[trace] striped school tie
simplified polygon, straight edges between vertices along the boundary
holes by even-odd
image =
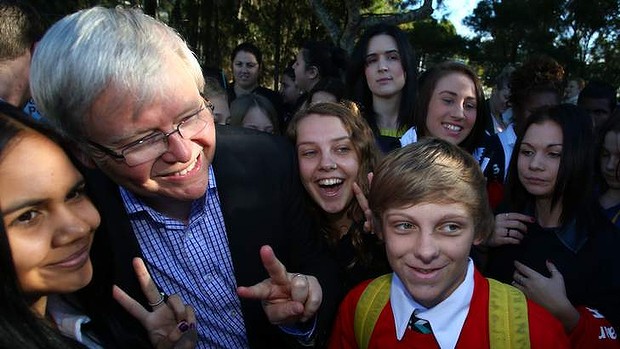
[[[423,334],[428,334],[432,333],[431,325],[430,324],[427,320],[421,319],[417,317],[415,312],[412,314],[408,324],[408,328]]]

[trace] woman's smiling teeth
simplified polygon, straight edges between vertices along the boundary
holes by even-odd
[[[343,182],[343,179],[337,178],[329,178],[325,179],[322,179],[318,181],[319,186],[331,186],[335,185],[340,184]]]
[[[449,131],[458,132],[462,130],[464,128],[462,127],[457,125],[445,123],[442,123],[443,127],[449,130]]]

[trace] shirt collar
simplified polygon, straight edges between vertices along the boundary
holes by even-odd
[[[81,343],[85,343],[87,336],[82,331],[82,326],[85,324],[90,322],[91,320],[88,316],[80,313],[74,308],[57,295],[50,295],[48,298],[47,308],[46,310],[47,314],[51,316],[58,329],[65,335],[75,339]]]
[[[514,123],[511,123],[504,131],[499,134],[499,138],[504,138],[505,144],[513,148],[516,142],[516,133],[514,127]]]
[[[402,340],[408,325],[409,320],[413,312],[417,310],[416,316],[430,322],[433,333],[438,343],[441,348],[453,348],[455,347],[463,325],[467,316],[474,289],[474,270],[473,261],[469,258],[465,279],[453,292],[450,296],[440,303],[429,309],[425,308],[414,300],[396,273],[393,273],[390,295],[390,301],[394,317],[397,339]]]

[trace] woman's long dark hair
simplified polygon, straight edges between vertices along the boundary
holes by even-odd
[[[588,113],[581,108],[570,104],[563,104],[558,106],[544,107],[536,111],[525,120],[522,130],[518,135],[509,166],[507,200],[511,212],[523,212],[528,208],[533,207],[536,198],[527,191],[519,179],[517,164],[521,145],[525,134],[531,125],[551,121],[555,123],[561,128],[563,137],[562,152],[555,187],[552,194],[551,208],[560,203],[562,207],[560,218],[560,224],[563,228],[575,218],[578,226],[585,226],[594,214],[593,210],[598,206],[594,204],[593,180],[594,176],[594,138],[592,121]]]
[[[604,139],[608,132],[620,133],[620,108],[615,110],[607,120],[595,130],[596,140],[596,151],[594,155],[596,160],[595,163],[596,183],[599,188],[599,194],[605,193],[609,188],[607,183],[601,170],[602,155],[604,147]],[[615,173],[616,179],[620,179],[620,162],[616,167]]]
[[[1,290],[0,299],[0,348],[84,348],[84,346],[69,337],[64,336],[45,321],[37,317],[30,309],[18,284],[3,224],[0,235],[0,274]],[[120,312],[124,318],[118,318],[119,313],[110,311],[111,307],[121,307],[112,297],[112,281],[106,280],[112,274],[107,265],[96,265],[91,250],[91,256],[95,276],[89,285],[73,293],[71,297],[63,297],[63,300],[90,318],[89,326],[91,330],[86,335],[93,334],[95,338],[104,348],[148,348],[152,347],[141,324],[128,313]],[[30,130],[37,132],[50,139],[62,148],[76,167],[84,174],[86,170],[76,159],[71,156],[70,145],[52,126],[44,122],[38,122],[24,114],[20,110],[0,101],[0,162],[7,148],[17,141],[22,132]]]
[[[378,35],[384,34],[392,37],[396,42],[399,52],[403,69],[406,76],[405,83],[402,90],[402,95],[399,108],[398,123],[398,130],[407,129],[413,126],[413,111],[415,98],[417,90],[417,69],[415,63],[415,53],[405,33],[396,26],[384,23],[380,23],[367,29],[356,44],[350,59],[350,64],[346,74],[347,98],[360,104],[363,108],[363,114],[375,134],[379,132],[373,105],[372,93],[369,88],[364,71],[366,66],[366,57],[369,43],[372,38]]]
[[[38,317],[31,309],[20,287],[14,266],[12,255],[4,221],[0,215],[0,348],[83,348],[83,346],[71,339],[62,335],[59,331],[55,329],[44,319]],[[29,127],[9,116],[7,114],[15,115],[10,106],[0,105],[0,162],[4,157],[7,151],[19,140],[23,133],[28,131]]]

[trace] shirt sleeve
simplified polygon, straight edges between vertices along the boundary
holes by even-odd
[[[608,349],[620,349],[620,343],[617,332],[610,322],[598,310],[582,306],[576,307],[580,315],[579,321],[574,329],[569,334],[570,343],[572,348],[577,349],[595,348]]]

